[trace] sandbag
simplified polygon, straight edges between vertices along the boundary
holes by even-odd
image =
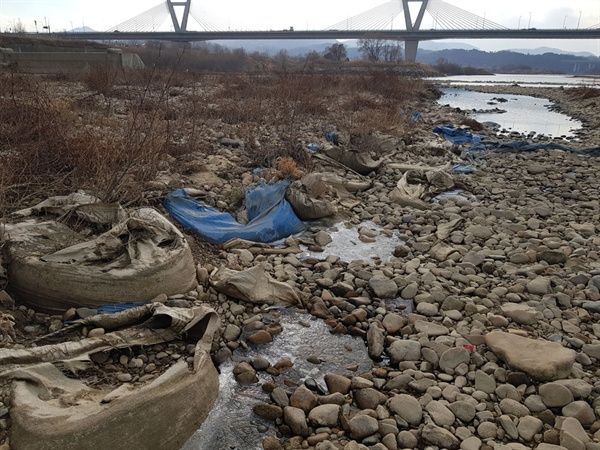
[[[405,171],[402,177],[398,182],[396,187],[390,192],[389,197],[390,200],[403,206],[407,206],[422,210],[430,209],[430,205],[421,199],[427,194],[434,195],[438,193],[447,191],[455,186],[453,176],[445,170],[450,170],[450,165],[440,168],[436,168],[432,170],[420,170],[415,168],[411,168]],[[425,169],[432,169],[429,166]]]
[[[214,289],[231,297],[241,300],[257,304],[280,305],[295,305],[300,303],[300,298],[296,290],[289,285],[275,280],[267,272],[262,264],[243,271],[237,271],[223,267],[216,270],[211,274],[210,279],[211,284]]]
[[[285,195],[286,200],[291,204],[292,208],[298,217],[302,220],[316,220],[336,214],[336,208],[330,201],[323,198],[324,194],[330,191],[328,184],[324,183],[319,174],[308,174],[301,179],[293,182],[288,188]]]
[[[107,232],[91,239],[54,220],[40,222],[35,219],[27,219],[21,222],[5,224],[5,237],[9,258],[8,270],[9,290],[18,300],[36,310],[51,313],[61,313],[71,307],[90,307],[127,302],[148,302],[160,294],[172,295],[189,291],[197,285],[194,260],[190,249],[183,235],[165,218],[152,208],[141,208],[130,213]],[[86,214],[93,214],[92,205],[88,205]]]
[[[124,448],[135,450],[154,448],[178,450],[200,426],[212,408],[217,397],[219,388],[218,374],[209,355],[213,337],[220,321],[213,309],[202,307],[187,309],[166,307],[160,304],[150,304],[128,312],[132,320],[150,314],[150,318],[144,324],[113,332],[100,337],[27,349],[0,349],[0,359],[3,369],[0,374],[5,379],[12,379],[11,415],[12,423],[10,439],[11,447],[16,450],[44,450],[51,449],[78,450],[86,448]],[[182,359],[157,378],[145,384],[124,384],[115,389],[109,385],[89,387],[77,379],[68,378],[58,368],[63,362],[68,367],[75,367],[74,361],[86,362],[92,352],[142,345],[150,345],[175,339],[181,333],[193,334],[198,340],[195,349],[193,367]]]
[[[323,153],[328,157],[342,164],[352,170],[362,175],[366,175],[378,169],[384,161],[381,159],[376,161],[371,158],[370,154],[354,149],[345,149],[335,146],[331,146],[323,148]]]

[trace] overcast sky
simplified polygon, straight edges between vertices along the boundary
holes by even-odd
[[[298,30],[313,29],[322,29],[382,4],[387,0],[192,0],[195,9],[209,23],[222,29],[286,29],[291,26]],[[36,32],[36,28],[42,33],[44,24],[49,23],[54,32],[85,26],[98,30],[107,30],[163,2],[159,0],[0,0],[0,30],[8,32],[20,18],[27,31]],[[510,28],[578,28],[585,28],[600,25],[600,0],[594,0],[485,0],[447,0],[453,5]],[[519,41],[511,40],[501,41],[479,40],[470,42],[483,50],[499,50],[503,48],[533,48],[543,46],[560,48],[572,51],[588,51],[600,56],[600,39],[583,41],[576,40],[562,41],[543,40],[537,41]],[[425,15],[422,28],[435,28],[435,23],[432,17]],[[171,26],[168,20],[163,23],[161,30],[167,30]],[[397,17],[398,27],[402,27],[402,19]],[[419,2],[412,2],[413,6],[418,6]]]

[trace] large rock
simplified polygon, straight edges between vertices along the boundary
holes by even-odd
[[[460,443],[459,439],[455,436],[449,431],[443,428],[436,426],[432,424],[426,424],[423,429],[421,436],[423,440],[433,445],[449,449],[457,449]]]
[[[532,378],[541,381],[551,381],[568,377],[572,370],[576,355],[575,351],[563,347],[558,343],[528,338],[498,331],[487,333],[485,340],[486,344],[496,355],[507,363],[511,368],[523,371]]]
[[[340,406],[333,404],[324,404],[316,407],[309,412],[308,417],[309,422],[317,427],[321,426],[326,427],[333,427],[337,426],[340,410]]]
[[[386,278],[374,277],[369,280],[369,285],[376,297],[387,299],[396,298],[398,291],[398,287],[394,281],[390,279]]]
[[[388,349],[388,355],[390,356],[392,364],[397,364],[402,361],[419,361],[421,358],[421,345],[418,341],[406,340],[397,340],[392,343]]]
[[[418,426],[422,419],[423,413],[422,408],[417,399],[411,395],[403,394],[397,394],[388,401],[388,409],[400,417],[413,426]]]

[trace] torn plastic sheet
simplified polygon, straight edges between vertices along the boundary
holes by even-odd
[[[407,170],[398,182],[396,187],[389,193],[389,199],[398,204],[422,210],[429,209],[430,205],[422,199],[427,195],[432,195],[452,189],[455,184],[452,175],[445,170],[449,168],[446,166],[435,170]]]
[[[455,201],[453,202],[461,201],[478,202],[477,198],[472,194],[465,191],[461,189],[456,189],[441,193],[432,198],[432,201],[438,203],[442,201]]]
[[[463,144],[475,142],[476,143],[481,142],[481,137],[466,130],[461,128],[449,126],[443,126],[439,127],[434,127],[433,132],[442,136],[447,140],[453,144]]]
[[[179,189],[167,195],[164,202],[164,207],[175,220],[185,228],[194,232],[207,241],[216,244],[223,243],[231,239],[238,238],[258,242],[269,243],[303,231],[305,227],[303,223],[296,215],[284,197],[290,181],[283,181],[278,183],[268,184],[263,182],[247,190],[245,197],[247,213],[249,221],[247,225],[238,222],[229,214],[210,207],[188,195],[185,189]]]
[[[0,349],[0,377],[12,380],[11,449],[41,450],[51,448],[78,450],[82,448],[125,448],[136,450],[151,448],[177,450],[202,423],[212,408],[218,393],[218,375],[210,357],[213,336],[219,325],[219,319],[214,310],[205,307],[183,308],[169,308],[157,302],[112,315],[97,315],[82,320],[82,325],[101,325],[107,329],[120,328],[99,337],[24,349]],[[67,377],[63,372],[67,370],[76,372],[89,366],[89,355],[100,351],[150,345],[171,341],[183,334],[196,342],[192,367],[182,358],[157,378],[146,383],[125,383],[116,388],[108,384],[89,386],[80,380]]]
[[[560,144],[555,142],[533,143],[526,141],[503,142],[483,141],[473,146],[463,152],[466,159],[473,160],[483,157],[483,154],[488,151],[525,151],[550,150],[555,149],[567,151],[581,155],[600,157],[600,146],[583,149],[578,149]]]

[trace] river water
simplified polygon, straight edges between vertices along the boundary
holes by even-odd
[[[507,74],[496,74],[494,75],[478,75],[439,77],[430,78],[430,80],[438,81],[455,86],[492,85],[512,85],[517,84],[525,86],[538,87],[571,87],[584,86],[600,88],[600,77],[580,77],[564,75],[545,74],[533,75]]]
[[[552,103],[550,99],[511,94],[490,94],[463,89],[464,87],[483,86],[505,86],[516,85],[527,87],[543,88],[548,87],[561,87],[568,88],[586,86],[600,89],[600,77],[575,77],[563,75],[467,75],[435,78],[431,78],[447,86],[441,89],[444,95],[438,100],[439,104],[446,105],[463,110],[471,117],[480,122],[493,122],[499,125],[500,131],[504,133],[513,132],[532,135],[536,134],[551,137],[572,138],[581,126],[581,122],[566,115],[550,109]]]

